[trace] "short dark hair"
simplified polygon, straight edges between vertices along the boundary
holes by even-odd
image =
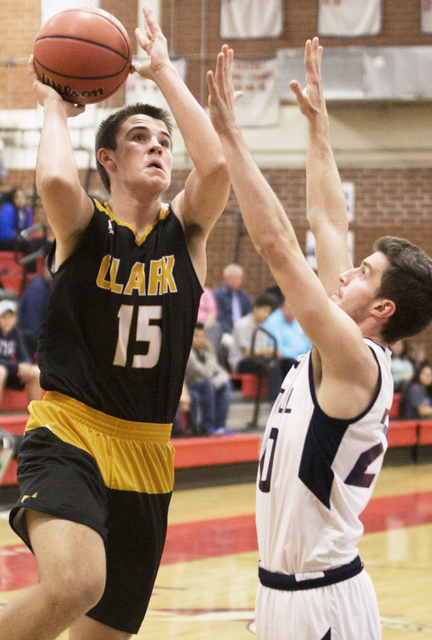
[[[273,309],[275,305],[275,301],[273,297],[269,295],[263,294],[256,298],[253,304],[253,307],[255,307],[259,308],[268,306],[272,308]]]
[[[155,119],[160,120],[166,125],[170,138],[172,135],[173,127],[172,120],[168,111],[152,105],[141,103],[130,104],[112,114],[100,123],[96,136],[95,147],[97,169],[103,184],[107,191],[110,192],[110,180],[108,174],[105,169],[99,161],[97,155],[99,149],[103,148],[111,150],[116,150],[117,146],[116,136],[121,125],[127,118],[133,115],[140,114],[147,115]]]
[[[390,344],[402,339],[415,335],[424,329],[432,320],[432,261],[423,250],[404,239],[390,236],[385,236],[375,242],[374,249],[383,253],[387,258],[390,264],[383,273],[380,288],[376,296],[393,300],[396,307],[395,311],[382,328],[382,336],[385,341]]]

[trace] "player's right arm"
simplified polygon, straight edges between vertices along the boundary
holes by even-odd
[[[144,4],[143,11],[145,26],[145,34],[137,28],[136,34],[140,45],[149,57],[137,70],[141,75],[154,81],[164,96],[183,139],[193,167],[186,181],[184,189],[172,199],[172,208],[185,229],[189,253],[201,283],[205,283],[206,269],[206,259],[205,248],[208,235],[224,209],[228,200],[230,187],[229,178],[220,142],[205,111],[191,93],[170,60],[166,40],[149,6]]]
[[[327,291],[328,295],[332,295],[338,286],[339,275],[353,267],[347,245],[348,223],[346,204],[339,174],[330,142],[329,120],[323,93],[321,69],[322,48],[317,37],[306,42],[304,59],[306,71],[306,86],[303,92],[297,80],[289,83],[296,96],[300,111],[308,119],[308,137],[306,170],[307,186],[307,209],[310,226],[315,238],[315,250],[319,277]]]
[[[55,90],[39,81],[31,58],[29,62],[29,74],[33,84],[33,90],[44,111],[44,116],[36,167],[36,187],[41,199],[50,226],[56,238],[56,268],[73,252],[90,220],[93,210],[92,202],[81,185],[71,140],[66,120],[83,112],[84,107],[76,106],[63,100]]]

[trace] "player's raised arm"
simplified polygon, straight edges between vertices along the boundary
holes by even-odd
[[[183,138],[194,167],[186,182],[184,190],[172,202],[174,210],[184,224],[194,226],[203,236],[207,235],[226,205],[229,193],[229,179],[220,142],[207,115],[190,92],[169,58],[166,40],[150,8],[146,4],[143,8],[145,34],[137,28],[136,33],[139,44],[150,57],[136,70],[144,77],[152,79],[164,95]]]
[[[319,354],[325,376],[323,408],[331,414],[345,417],[359,413],[369,402],[377,381],[378,370],[369,349],[364,345],[362,333],[357,323],[328,296],[322,284],[308,264],[299,245],[293,228],[277,197],[261,173],[248,149],[235,118],[231,70],[232,55],[225,45],[217,59],[216,73],[208,72],[210,118],[221,141],[232,183],[245,224],[256,250],[266,261],[297,319]],[[379,275],[379,265],[371,265],[371,271]],[[349,398],[349,403],[340,402],[344,392]]]
[[[218,56],[215,74],[208,72],[209,100],[210,116],[214,127],[220,137],[230,176],[240,209],[248,231],[257,252],[265,259],[294,312],[295,316],[306,331],[317,306],[317,298],[321,298],[326,307],[329,303],[322,286],[307,263],[298,242],[293,228],[277,197],[257,166],[244,140],[234,112],[235,103],[231,79],[232,51],[225,44]]]
[[[333,294],[338,285],[339,274],[352,268],[347,242],[348,224],[346,205],[340,178],[330,143],[329,120],[323,93],[321,69],[322,48],[317,37],[306,42],[304,59],[306,71],[306,86],[303,92],[299,83],[294,80],[289,84],[295,94],[301,113],[308,119],[308,138],[306,171],[307,181],[307,208],[310,227],[315,237],[318,274],[329,295]]]
[[[31,57],[28,67],[35,95],[44,110],[43,123],[36,167],[36,186],[50,225],[55,235],[57,243],[56,262],[57,267],[75,248],[80,233],[87,225],[93,210],[92,202],[85,192],[80,182],[77,166],[66,120],[83,112],[84,108],[63,100],[55,90],[39,81]]]

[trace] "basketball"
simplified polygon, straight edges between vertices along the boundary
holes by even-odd
[[[67,101],[82,105],[99,102],[114,94],[124,82],[129,72],[132,60],[131,44],[128,34],[119,20],[104,10],[88,7],[82,7],[63,11],[51,17],[43,26],[36,37],[33,51],[35,68],[39,79],[44,83],[52,87]]]

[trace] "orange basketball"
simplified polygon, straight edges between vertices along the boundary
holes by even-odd
[[[130,39],[123,25],[112,15],[104,10],[88,7],[83,7],[63,11],[53,16],[46,22],[37,35],[34,46],[34,61],[37,74],[40,80],[55,89],[65,100],[78,104],[87,104],[99,102],[114,94],[124,82],[129,72],[132,59]]]

